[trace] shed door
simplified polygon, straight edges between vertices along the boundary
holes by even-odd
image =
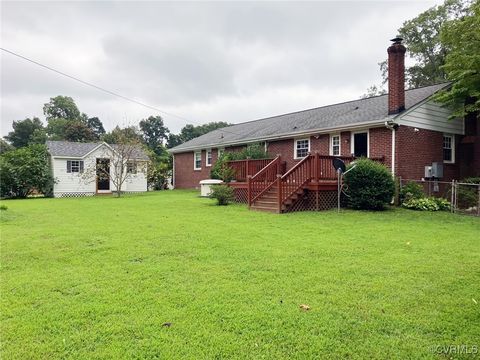
[[[109,178],[110,170],[110,160],[108,159],[97,159],[96,162],[97,187],[97,191],[109,191],[110,189],[110,176]]]

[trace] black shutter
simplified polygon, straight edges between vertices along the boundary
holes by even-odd
[[[83,173],[84,169],[84,161],[79,161],[80,167],[80,173]]]
[[[71,167],[72,163],[71,160],[67,160],[67,173],[71,173]]]

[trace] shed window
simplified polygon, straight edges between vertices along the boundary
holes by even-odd
[[[301,158],[303,158],[307,156],[310,150],[310,140],[308,139],[297,139],[299,140],[295,140],[295,157],[296,159]]]
[[[444,162],[448,163],[452,163],[455,161],[454,156],[454,136],[445,134],[443,136],[443,158]]]
[[[201,152],[199,151],[194,153],[194,170],[201,170]]]
[[[132,174],[137,174],[137,163],[134,161],[128,161],[127,164],[127,173]]]
[[[67,173],[82,173],[84,168],[84,162],[81,160],[67,160]]]
[[[340,147],[340,135],[332,135],[330,138],[330,143],[331,145],[330,150],[330,154],[333,156],[339,156],[341,152]]]

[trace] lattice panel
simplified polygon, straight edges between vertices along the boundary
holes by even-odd
[[[302,197],[301,197],[284,212],[307,211],[313,211],[326,210],[334,208],[337,206],[337,191],[306,191]]]
[[[55,197],[61,197],[72,198],[81,197],[92,196],[96,194],[93,192],[69,192],[67,193],[55,193]]]
[[[247,197],[248,193],[247,189],[241,188],[236,188],[235,187],[234,192],[235,201],[241,203],[247,203],[248,201]]]

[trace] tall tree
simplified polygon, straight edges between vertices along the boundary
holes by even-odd
[[[92,131],[95,136],[99,139],[106,133],[103,124],[99,118],[97,117],[87,118],[86,123],[87,127]]]
[[[121,128],[117,125],[111,132],[106,133],[102,136],[101,140],[109,144],[114,144],[118,143],[123,142],[127,139],[132,141],[134,140],[140,143],[144,142],[143,141],[142,137],[138,129],[134,126],[127,127],[125,128]]]
[[[406,84],[407,88],[412,88],[430,85],[446,81],[446,74],[443,68],[448,50],[441,40],[440,35],[443,26],[449,21],[454,19],[458,19],[468,14],[471,0],[447,0],[441,5],[435,6],[429,9],[412,19],[405,22],[398,30],[398,35],[404,39],[404,43],[407,49],[407,55],[415,61],[413,65],[406,68]],[[379,63],[383,83],[379,86],[374,85],[368,89],[371,90],[374,86],[379,90],[374,93],[367,91],[367,95],[380,95],[383,91],[383,86],[388,80],[387,60]]]
[[[146,119],[141,120],[139,124],[144,140],[147,146],[158,155],[164,151],[163,146],[164,142],[168,139],[169,130],[164,124],[163,120],[161,116],[151,116]]]
[[[5,139],[10,142],[10,144],[16,148],[24,147],[30,144],[37,144],[45,142],[45,131],[42,123],[39,118],[35,117],[33,119],[27,118],[23,120],[17,121],[13,121],[12,127],[13,131],[9,132]]]
[[[79,121],[81,115],[79,110],[73,99],[71,97],[59,95],[50,99],[48,103],[44,104],[43,110],[47,120],[60,118],[73,121]]]
[[[170,148],[176,146],[182,143],[205,134],[211,131],[221,128],[229,126],[230,124],[226,122],[212,122],[197,126],[190,124],[185,125],[181,130],[180,134],[176,135],[171,133],[168,140],[167,147]]]
[[[452,82],[451,88],[441,92],[436,96],[436,100],[440,101],[454,110],[452,117],[463,117],[470,113],[480,112],[480,1],[478,1],[471,6],[471,14],[462,18],[451,21],[446,24],[442,30],[441,35],[442,44],[448,51],[444,65],[442,69],[447,75],[448,80]]]

